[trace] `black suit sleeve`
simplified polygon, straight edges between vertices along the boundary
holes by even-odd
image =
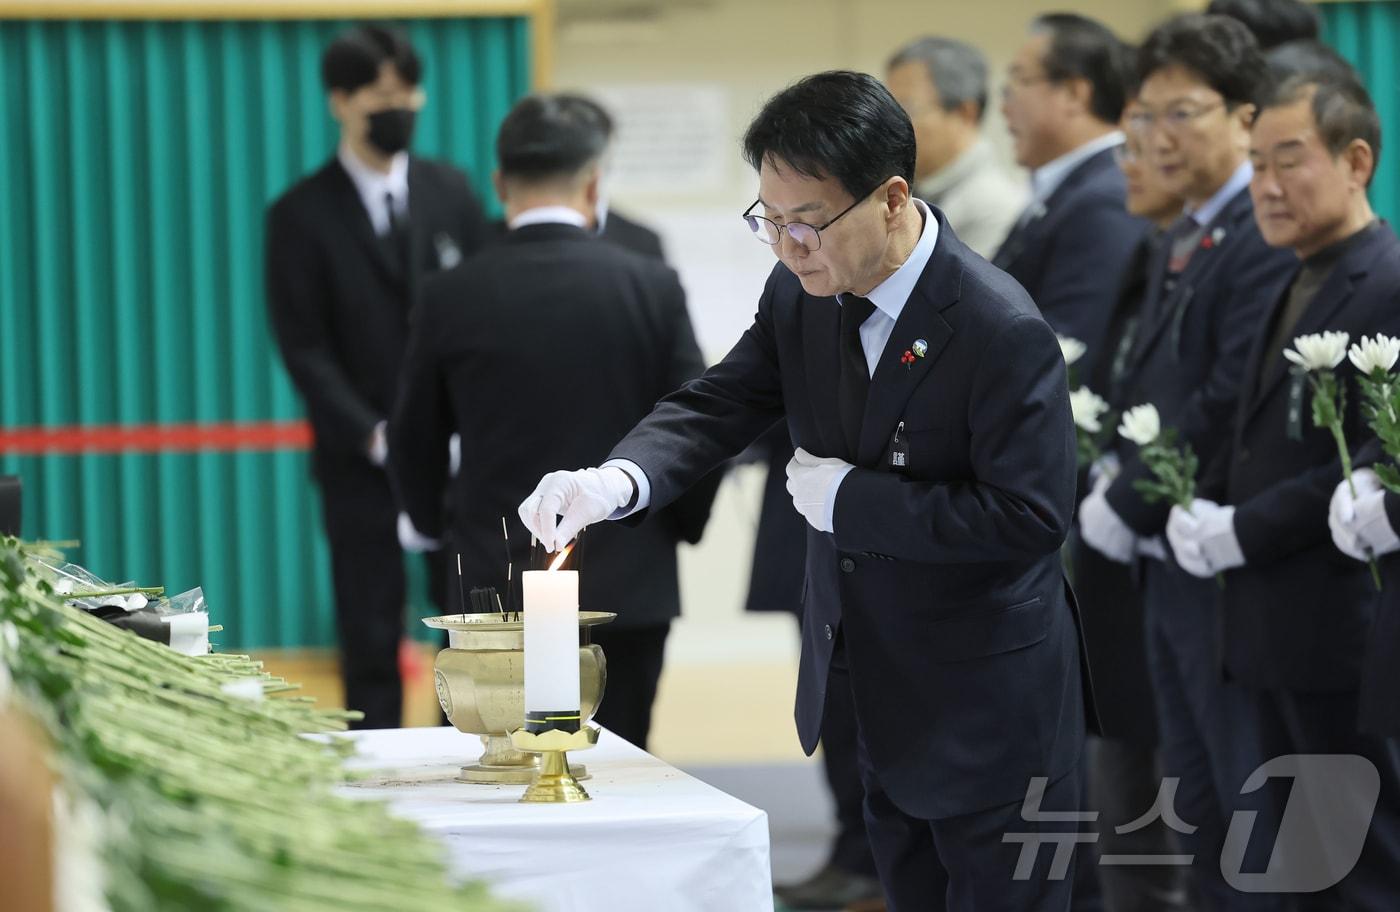
[[[1124,268],[1129,262],[1145,230],[1142,222],[1126,212],[1121,201],[1110,196],[1096,196],[1086,200],[1066,220],[1067,230],[1062,231],[1054,249],[1049,256],[1035,302],[1057,333],[1078,339],[1088,347],[1091,361],[1110,356],[1103,350],[1107,326],[1118,299]],[[1117,270],[1116,274],[1104,275],[1105,270]]]
[[[268,304],[274,334],[294,384],[318,419],[318,428],[333,435],[333,440],[320,442],[348,452],[365,455],[371,433],[382,417],[351,382],[331,345],[331,291],[323,269],[327,268],[312,240],[312,234],[288,207],[279,203],[270,210],[267,220],[265,261]]]
[[[460,214],[460,235],[463,240],[461,253],[464,259],[469,257],[475,252],[486,246],[496,238],[497,232],[493,225],[487,220],[482,206],[463,174],[463,184],[462,189],[463,201]]]
[[[969,410],[972,480],[949,482],[919,481],[892,473],[855,467],[845,477],[838,488],[833,521],[836,544],[841,550],[873,552],[904,560],[932,563],[961,563],[1026,560],[1055,552],[1064,541],[1072,518],[1076,479],[1076,445],[1068,397],[1066,370],[1059,346],[1049,326],[1038,318],[1020,315],[994,336],[980,359]]]
[[[705,367],[685,302],[685,294],[674,271],[666,269],[667,292],[663,298],[665,324],[671,331],[667,375],[661,395],[672,392],[703,373]],[[663,514],[669,527],[676,539],[692,544],[699,543],[710,517],[714,499],[726,469],[722,466],[713,470],[678,498]]]
[[[1253,248],[1236,257],[1233,263],[1222,264],[1232,281],[1215,299],[1216,312],[1199,317],[1213,321],[1215,344],[1206,378],[1191,394],[1176,423],[1180,442],[1189,443],[1203,466],[1209,466],[1226,439],[1235,412],[1245,364],[1271,294],[1277,290],[1277,279],[1293,254],[1286,250],[1272,250],[1256,238]],[[1106,493],[1107,500],[1119,517],[1140,536],[1147,537],[1163,533],[1172,504],[1164,500],[1149,504],[1134,487],[1135,481],[1153,477],[1134,447],[1127,446],[1123,469]]]
[[[608,458],[629,459],[645,472],[651,488],[650,508],[628,518],[635,523],[653,509],[664,508],[727,459],[739,453],[784,414],[778,352],[773,329],[773,295],[779,266],[770,277],[753,323],[723,360],[667,397],[621,441]]]
[[[388,427],[389,453],[388,472],[401,508],[407,512],[417,531],[432,538],[441,538],[446,526],[443,494],[448,482],[448,442],[453,426],[449,400],[436,343],[440,333],[432,286],[430,282],[411,333],[405,356],[394,413]],[[464,450],[471,442],[462,440]]]

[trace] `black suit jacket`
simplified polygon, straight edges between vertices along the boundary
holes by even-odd
[[[650,228],[611,209],[607,215],[601,237],[624,248],[643,255],[665,260],[664,249],[659,235]]]
[[[796,711],[799,736],[808,753],[817,746],[835,637],[842,636],[864,745],[884,788],[903,811],[926,819],[952,816],[1022,800],[1031,776],[1061,776],[1073,767],[1084,738],[1085,704],[1076,620],[1058,556],[1074,506],[1075,447],[1063,360],[1053,334],[1020,286],[962,244],[937,209],[938,244],[903,311],[870,385],[855,467],[843,480],[834,507],[834,536],[807,529],[803,638]],[[754,323],[724,360],[665,400],[611,454],[631,459],[648,474],[653,509],[667,504],[714,466],[738,453],[785,414],[792,441],[819,456],[845,450],[837,410],[839,303],[806,295],[795,277],[780,263],[769,276]],[[889,470],[891,443],[898,429],[908,446],[908,465],[901,474]],[[928,355],[905,367],[899,357],[917,338],[927,341]]]
[[[1104,354],[1107,327],[1122,285],[1124,270],[1135,248],[1149,228],[1145,221],[1127,213],[1125,206],[1125,180],[1108,149],[1095,154],[1072,170],[1039,211],[1012,231],[992,260],[1024,286],[1056,333],[1079,339],[1088,346],[1081,369],[1090,370]]]
[[[1377,593],[1366,565],[1337,552],[1326,524],[1330,499],[1343,474],[1331,432],[1313,425],[1307,379],[1290,371],[1277,350],[1264,350],[1287,297],[1281,292],[1259,328],[1246,366],[1231,437],[1208,471],[1202,494],[1236,506],[1234,527],[1247,564],[1227,573],[1224,593],[1225,661],[1228,674],[1252,687],[1317,692],[1355,690],[1376,610]],[[1346,331],[1355,340],[1378,332],[1400,337],[1400,240],[1388,225],[1376,224],[1344,254],[1297,323],[1285,346],[1296,336],[1328,330]],[[1336,373],[1347,389],[1345,426],[1353,446],[1370,435],[1360,413],[1354,368],[1344,360]],[[1289,432],[1290,398],[1303,405],[1294,440]]]
[[[275,335],[293,382],[304,399],[315,436],[315,467],[323,482],[340,477],[361,478],[372,470],[365,449],[375,424],[387,418],[393,405],[411,317],[425,276],[467,258],[486,241],[486,222],[463,173],[448,164],[414,157],[409,164],[409,259],[407,271],[393,260],[373,226],[349,174],[336,158],[292,187],[271,206],[267,218],[266,271],[269,308]]]
[[[1170,293],[1163,293],[1170,243],[1156,250],[1131,360],[1132,374],[1123,383],[1119,405],[1125,408],[1150,402],[1159,410],[1163,428],[1177,428],[1179,441],[1191,444],[1203,467],[1209,466],[1217,451],[1228,442],[1246,359],[1279,287],[1297,266],[1292,252],[1268,247],[1260,235],[1247,188],[1234,195],[1207,228],[1203,239]],[[1141,537],[1163,533],[1172,504],[1164,502],[1149,504],[1133,486],[1137,480],[1151,477],[1135,446],[1116,437],[1113,444],[1122,457],[1123,470],[1106,492],[1113,510]]]
[[[1076,536],[1072,541],[1073,582],[1083,621],[1084,637],[1093,678],[1101,734],[1152,750],[1158,743],[1157,719],[1148,670],[1139,566],[1127,566],[1108,559]],[[1092,362],[1092,370],[1082,377],[1086,385],[1112,402],[1121,397],[1114,394],[1127,372],[1127,354],[1134,338],[1147,285],[1147,269],[1161,240],[1159,231],[1143,236],[1128,263],[1119,297],[1108,325],[1103,354]],[[1079,500],[1088,494],[1087,469],[1079,474]],[[1116,426],[1116,413],[1110,410],[1103,422],[1110,431]]]
[[[544,474],[560,465],[598,465],[614,441],[647,414],[657,399],[703,372],[703,364],[676,274],[657,259],[636,255],[565,224],[526,226],[450,273],[429,281],[410,343],[399,400],[390,425],[390,473],[401,501],[419,531],[437,538],[447,532],[449,557],[461,551],[465,587],[493,585],[506,594],[506,568],[501,516],[511,524],[515,576],[528,567],[528,538],[516,518],[516,509]],[[663,515],[633,530],[618,524],[600,524],[583,535],[580,582],[582,609],[619,612],[618,627],[666,623],[680,612],[675,553],[680,531]],[[462,469],[450,483],[447,474],[447,439],[454,430],[461,434]],[[443,491],[450,487],[449,514],[442,508]]]
[[[1380,558],[1383,588],[1362,666],[1359,699],[1359,725],[1362,732],[1389,738],[1400,736],[1400,552]],[[1393,528],[1400,529],[1400,496],[1389,492],[1385,496],[1386,511]]]

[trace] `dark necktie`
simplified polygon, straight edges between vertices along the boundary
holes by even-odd
[[[388,218],[389,231],[383,240],[390,255],[391,260],[402,273],[407,273],[409,232],[407,222],[396,210],[394,194],[386,192],[384,197]]]
[[[870,379],[868,363],[861,343],[859,328],[873,313],[875,306],[869,299],[853,296],[845,296],[840,305],[840,365],[838,389],[838,411],[848,449],[847,456],[853,463],[858,457],[858,444]]]

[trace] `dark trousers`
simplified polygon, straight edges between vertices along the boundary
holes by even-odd
[[[671,625],[667,622],[659,625],[625,628],[602,625],[591,629],[591,641],[601,647],[606,659],[607,677],[603,699],[594,718],[595,722],[637,746],[646,749],[651,723],[652,711],[663,664],[665,642]]]
[[[1053,878],[1051,870],[1057,842],[1049,839],[1035,849],[1028,878],[1016,879],[1017,869],[1025,850],[1021,842],[1004,840],[1006,834],[1073,833],[1083,824],[1024,820],[1022,802],[962,816],[932,820],[912,816],[899,809],[884,790],[860,739],[857,717],[858,764],[865,792],[864,811],[867,835],[889,912],[936,910],[951,912],[1067,912],[1070,908],[1075,862],[1071,854],[1068,868]],[[1076,811],[1080,809],[1080,772],[1077,768],[1048,786],[1039,805],[1042,811]],[[839,644],[828,677],[828,708],[834,692],[851,687]]]
[[[341,671],[347,708],[364,712],[364,719],[350,724],[355,729],[397,728],[401,726],[403,692],[398,661],[400,645],[404,635],[406,589],[403,553],[396,534],[397,509],[383,472],[368,469],[350,479],[321,480],[323,510],[331,557]],[[433,595],[439,602],[444,574],[440,555],[426,555]]]
[[[1288,819],[1301,812],[1304,816],[1284,823],[1305,826],[1315,835],[1291,863],[1326,869],[1329,865],[1342,880],[1329,889],[1296,897],[1299,911],[1378,912],[1400,909],[1400,742],[1357,732],[1358,692],[1308,694],[1274,690],[1255,693],[1262,726],[1274,755],[1352,755],[1363,758],[1375,769],[1379,780],[1379,794],[1360,856],[1348,873],[1343,868],[1351,859],[1327,858],[1329,847],[1336,851],[1338,838],[1328,838],[1329,823],[1355,810],[1358,782],[1332,776],[1311,777],[1306,781],[1295,781],[1288,799]]]
[[[821,745],[824,772],[835,806],[837,822],[837,832],[827,863],[844,871],[872,878],[876,877],[876,870],[867,835],[864,813],[864,792],[858,759],[858,735],[854,704],[850,687],[829,687],[822,724]]]
[[[1154,749],[1119,739],[1093,736],[1089,739],[1090,807],[1099,812],[1097,854],[1105,860],[1097,866],[1106,912],[1173,912],[1186,909],[1184,880],[1179,869],[1170,865],[1120,863],[1129,856],[1162,858],[1178,852],[1172,830],[1160,819],[1140,828],[1134,824],[1156,804],[1162,779]]]
[[[1252,697],[1238,684],[1225,680],[1222,659],[1222,624],[1218,587],[1214,580],[1199,580],[1174,567],[1150,560],[1144,570],[1144,602],[1148,660],[1158,712],[1159,749],[1164,776],[1177,781],[1172,807],[1193,833],[1177,832],[1183,854],[1192,855],[1190,886],[1202,911],[1281,909],[1279,897],[1241,892],[1227,884],[1219,869],[1230,818],[1236,810],[1257,812],[1259,822],[1245,859],[1247,870],[1263,871],[1266,867],[1280,807],[1277,789],[1267,788],[1241,795],[1245,780],[1266,758]]]

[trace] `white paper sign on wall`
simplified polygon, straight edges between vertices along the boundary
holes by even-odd
[[[595,87],[590,93],[609,110],[617,125],[610,182],[614,191],[623,194],[650,193],[687,194],[726,191],[739,151],[735,138],[730,135],[728,94],[722,86],[702,84],[678,83],[674,84],[625,85],[617,84]]]

